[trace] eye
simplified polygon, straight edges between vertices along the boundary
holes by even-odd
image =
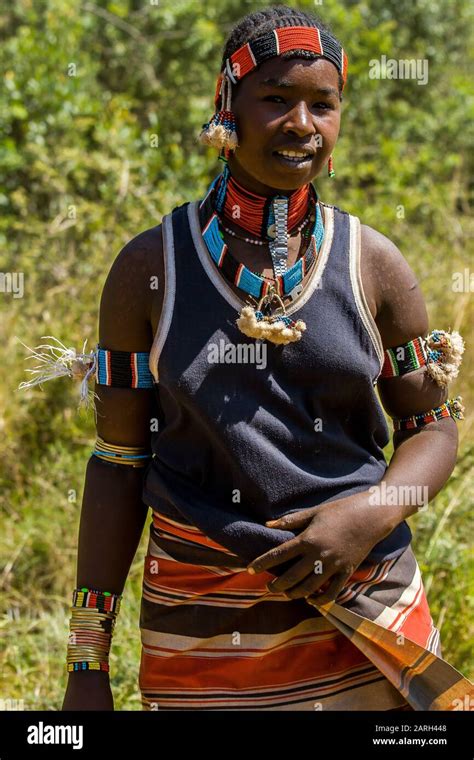
[[[332,109],[332,105],[331,105],[326,102],[318,102],[314,104],[314,107],[318,109],[328,110]],[[270,95],[263,98],[264,101],[270,100],[274,100],[276,99],[285,102],[283,97],[281,96],[274,95]]]
[[[284,99],[280,96],[272,95],[271,96],[267,96],[262,100],[269,100],[277,98],[278,99],[282,100]]]

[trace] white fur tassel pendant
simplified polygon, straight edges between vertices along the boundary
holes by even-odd
[[[250,337],[258,339],[265,339],[277,345],[286,344],[300,340],[307,325],[301,320],[294,321],[286,315],[283,303],[278,294],[272,292],[259,300],[257,311],[251,306],[244,307],[236,323],[242,333]],[[278,299],[281,306],[271,315],[266,315],[261,311],[262,305],[270,303],[274,298]]]
[[[446,386],[457,377],[462,360],[462,355],[465,349],[465,344],[463,339],[459,333],[455,331],[451,332],[440,330],[434,330],[425,338],[425,342],[427,353],[427,371],[430,376],[436,383],[442,387]]]
[[[98,398],[97,394],[88,387],[89,380],[95,376],[97,361],[97,355],[96,351],[85,353],[87,338],[84,343],[82,352],[78,353],[74,348],[67,348],[63,343],[53,336],[42,336],[42,339],[53,339],[58,345],[43,343],[32,350],[18,338],[19,342],[32,354],[24,359],[26,360],[34,358],[40,363],[33,368],[24,370],[36,376],[30,380],[20,383],[18,390],[30,388],[58,377],[67,376],[75,380],[81,380],[79,408],[94,408],[94,398]]]

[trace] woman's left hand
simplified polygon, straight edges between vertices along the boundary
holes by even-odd
[[[369,492],[364,492],[287,515],[275,521],[266,522],[267,527],[295,531],[303,529],[299,535],[258,557],[249,564],[248,568],[257,572],[269,569],[295,558],[295,562],[279,577],[268,584],[269,590],[283,593],[291,599],[302,598],[314,594],[325,584],[330,584],[317,599],[320,604],[335,600],[347,581],[370,552],[374,545],[390,533],[393,526],[388,526],[384,508],[369,503]]]

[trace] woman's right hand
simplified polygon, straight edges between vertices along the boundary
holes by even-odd
[[[113,697],[110,685],[109,675],[107,672],[85,671],[80,672],[74,672],[69,674],[68,683],[62,707],[62,711],[89,711],[114,710],[114,704]]]

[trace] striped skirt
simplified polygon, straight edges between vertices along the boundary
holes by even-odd
[[[472,684],[441,658],[439,635],[430,614],[417,561],[409,546],[400,557],[376,564],[362,563],[333,603],[318,605],[316,598],[295,599],[267,590],[267,584],[277,576],[266,571],[250,576],[242,560],[192,526],[180,523],[154,511],[145,563],[140,616],[141,650],[139,685],[144,710],[367,710],[456,709],[457,700],[464,699]]]

